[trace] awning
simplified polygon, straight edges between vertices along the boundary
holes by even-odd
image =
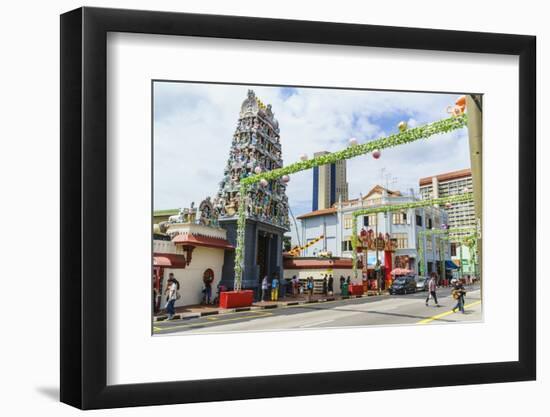
[[[198,246],[214,248],[233,250],[234,248],[227,240],[218,238],[204,236],[196,234],[188,233],[176,235],[172,240],[173,243],[177,245],[192,246]]]
[[[187,265],[186,259],[184,255],[168,254],[155,254],[153,257],[153,266],[165,267],[178,268],[185,268]]]
[[[412,271],[408,269],[400,268],[396,268],[391,271],[391,275],[408,275],[412,273]]]
[[[445,263],[445,268],[449,270],[458,269],[460,268],[452,261],[446,260]]]

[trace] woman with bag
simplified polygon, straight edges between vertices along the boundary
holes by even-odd
[[[180,287],[179,282],[174,278],[173,273],[169,273],[168,285],[165,291],[166,297],[166,303],[165,307],[167,311],[168,317],[167,319],[170,320],[174,317],[175,313],[175,304],[176,300],[180,298],[180,295],[178,291]]]

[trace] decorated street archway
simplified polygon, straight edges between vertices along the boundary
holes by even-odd
[[[444,272],[443,268],[444,262],[442,247],[445,240],[467,246],[473,255],[474,268],[477,268],[477,258],[476,254],[477,246],[477,242],[480,232],[477,227],[471,226],[473,227],[452,228],[444,229],[432,229],[419,232],[418,237],[418,250],[420,269],[420,275],[424,276],[426,272],[424,268],[423,237],[438,235],[440,238],[440,245],[439,250],[440,256],[440,260],[442,267],[441,276],[443,276]],[[460,247],[460,264],[461,278],[462,276],[463,268],[462,247]]]
[[[473,193],[465,193],[434,199],[422,200],[399,204],[392,204],[370,208],[357,210],[352,213],[352,228],[353,232],[352,239],[352,249],[353,271],[354,278],[357,279],[357,248],[358,244],[357,231],[357,217],[362,216],[380,213],[387,213],[415,208],[420,208],[441,205],[460,203],[469,201],[473,201]],[[444,232],[440,229],[432,229],[425,232],[431,232],[433,233]]]
[[[285,177],[288,179],[288,175],[294,173],[352,158],[370,153],[377,153],[381,150],[414,142],[423,139],[427,139],[435,135],[442,134],[465,127],[467,123],[467,115],[461,112],[448,118],[425,125],[407,130],[405,125],[400,126],[400,133],[361,144],[350,143],[350,146],[340,151],[320,156],[310,160],[303,156],[301,161],[284,167],[252,175],[240,180],[239,200],[237,226],[237,243],[235,251],[235,270],[234,291],[241,291],[243,261],[245,245],[246,212],[245,208],[247,192],[252,185],[258,183],[262,186],[267,187],[270,181]],[[462,201],[452,199],[448,201]],[[459,196],[452,196],[456,199]],[[356,254],[354,262],[356,264]]]

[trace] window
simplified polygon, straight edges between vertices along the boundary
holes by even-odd
[[[457,250],[456,245],[458,245],[454,242],[451,242],[451,256],[457,256]]]
[[[350,239],[342,241],[342,250],[343,252],[348,251],[352,251],[352,244]]]
[[[363,217],[363,224],[365,227],[372,226],[376,226],[377,219],[377,215],[375,214],[371,214],[373,215],[368,215]]]
[[[408,237],[407,233],[395,233],[391,236],[396,240],[397,245],[397,249],[404,249],[408,248]]]
[[[428,251],[432,251],[433,249],[432,241],[431,237],[426,240],[426,250]]]
[[[427,224],[427,228],[429,229],[432,229],[432,219],[429,217],[428,216],[426,220]]]
[[[353,224],[353,220],[352,216],[348,215],[347,215],[343,217],[344,225],[344,229],[351,229]]]
[[[423,223],[422,220],[422,216],[420,215],[416,215],[416,225],[421,227]]]
[[[392,213],[392,220],[393,224],[406,224],[407,216],[406,217],[406,212],[394,212],[396,213]]]

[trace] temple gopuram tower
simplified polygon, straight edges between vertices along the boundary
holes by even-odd
[[[278,121],[275,118],[270,105],[264,105],[255,95],[253,91],[249,90],[246,98],[242,104],[236,129],[233,135],[229,156],[222,180],[219,184],[219,190],[213,202],[218,215],[220,226],[227,230],[227,238],[232,245],[236,245],[237,215],[239,200],[239,185],[241,178],[283,167]],[[242,288],[257,290],[261,285],[261,280],[265,275],[283,277],[283,262],[282,257],[283,235],[289,230],[288,201],[286,194],[286,186],[288,176],[262,184],[258,183],[252,186],[245,198],[246,222],[244,265],[243,270]],[[234,273],[234,254],[226,251],[221,284],[233,289]]]

